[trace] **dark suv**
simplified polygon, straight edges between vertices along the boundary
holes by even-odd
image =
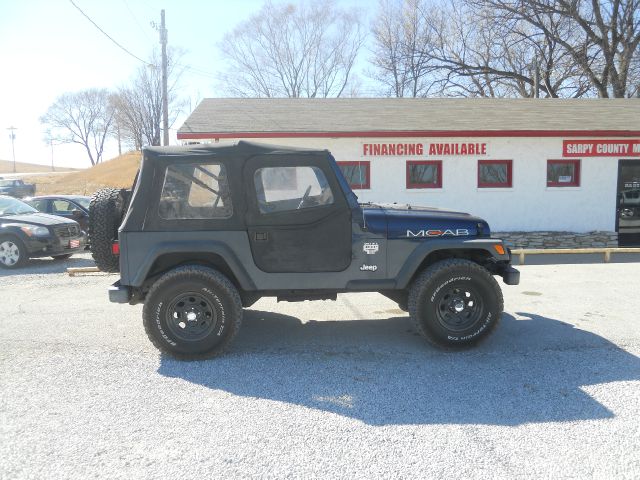
[[[30,258],[51,256],[55,259],[65,259],[76,253],[80,253],[85,247],[86,237],[77,222],[48,214],[41,213],[32,207],[21,201],[10,197],[0,196],[0,267],[7,268],[17,268],[21,266]]]
[[[460,347],[474,344],[494,329],[503,310],[503,297],[494,275],[500,275],[510,286],[519,283],[519,272],[510,266],[510,253],[501,240],[492,238],[486,221],[468,214],[406,205],[359,204],[331,154],[325,150],[292,149],[241,142],[232,146],[199,146],[146,149],[133,191],[103,190],[95,194],[91,202],[90,231],[93,255],[101,269],[120,272],[120,280],[108,291],[112,302],[144,303],[143,318],[148,337],[161,350],[179,358],[207,358],[222,353],[239,330],[243,309],[266,295],[289,301],[336,299],[338,292],[378,292],[396,301],[401,308],[410,312],[418,331],[432,343],[446,347]]]

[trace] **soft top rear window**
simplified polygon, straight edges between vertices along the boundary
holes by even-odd
[[[218,163],[191,163],[187,164],[171,165],[167,167],[159,205],[159,214],[161,218],[169,220],[182,219],[222,219],[232,217],[233,211],[225,165]]]

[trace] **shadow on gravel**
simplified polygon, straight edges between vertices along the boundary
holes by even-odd
[[[552,422],[613,418],[614,414],[580,387],[610,382],[640,380],[640,359],[599,336],[560,321],[520,312],[521,320],[505,314],[496,333],[476,349],[460,352],[444,352],[429,346],[414,332],[408,317],[374,320],[301,323],[297,318],[273,313],[247,310],[243,329],[230,353],[218,359],[199,362],[180,362],[162,355],[159,374],[243,396],[279,401],[334,413],[359,420],[372,425],[451,424],[517,425],[527,423]]]
[[[57,260],[50,257],[31,259],[22,267],[15,270],[0,268],[0,277],[25,275],[40,274],[46,274],[65,273],[67,268],[76,267],[74,268],[95,266],[95,263],[91,257],[87,258],[85,253],[82,257],[77,257],[73,256],[68,259],[62,260]]]

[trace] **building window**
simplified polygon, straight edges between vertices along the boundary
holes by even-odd
[[[344,161],[337,163],[349,185],[353,189],[370,189],[370,162],[366,161]]]
[[[580,160],[547,160],[547,187],[576,187],[580,185]]]
[[[406,185],[407,189],[440,188],[442,188],[442,161],[407,161],[406,166]]]
[[[512,160],[478,160],[478,188],[512,188]]]

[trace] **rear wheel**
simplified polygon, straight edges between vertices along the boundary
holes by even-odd
[[[89,212],[89,243],[92,256],[97,266],[101,271],[108,272],[119,272],[119,256],[114,254],[112,250],[112,245],[118,236],[118,228],[121,222],[125,203],[121,190],[106,188],[95,192],[91,198]]]
[[[496,327],[503,310],[503,297],[499,286],[491,274],[483,267],[471,261],[462,259],[452,259],[435,263],[426,269],[414,282],[409,292],[409,311],[419,333],[432,343],[444,347],[463,347],[475,344],[485,337]]]
[[[19,239],[12,237],[2,237],[0,240],[0,267],[11,269],[18,268],[24,265],[28,258],[28,254],[26,248]]]
[[[214,270],[200,266],[183,266],[169,272],[156,281],[147,295],[143,310],[143,320],[146,333],[153,344],[161,351],[182,360],[194,360],[210,358],[220,355],[226,350],[239,330],[242,319],[242,306],[240,297],[234,285],[222,274]]]

